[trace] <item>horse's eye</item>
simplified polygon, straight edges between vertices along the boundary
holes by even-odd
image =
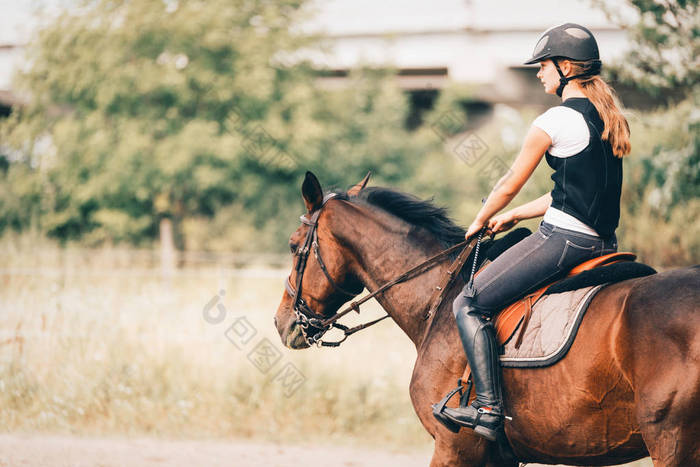
[[[296,254],[297,248],[298,248],[296,244],[290,243],[289,245],[291,253],[294,254]]]

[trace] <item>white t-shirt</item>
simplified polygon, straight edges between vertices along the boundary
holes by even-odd
[[[589,130],[587,125],[581,113],[568,107],[558,106],[549,109],[534,120],[533,124],[547,133],[552,140],[552,144],[547,151],[553,156],[563,158],[572,156],[577,154],[588,146],[590,137]]]
[[[588,146],[590,138],[589,129],[581,113],[568,107],[558,106],[549,109],[534,120],[533,125],[545,131],[550,137],[553,144],[547,149],[553,157],[564,158],[576,155]],[[599,236],[594,229],[569,214],[550,206],[545,213],[543,220],[548,223],[562,228],[576,231],[594,236]]]

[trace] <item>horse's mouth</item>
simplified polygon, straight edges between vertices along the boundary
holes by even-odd
[[[303,349],[309,347],[303,335],[301,327],[295,323],[290,330],[286,337],[285,344],[288,348],[295,349]]]

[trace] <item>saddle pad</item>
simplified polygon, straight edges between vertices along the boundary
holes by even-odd
[[[553,364],[562,358],[568,351],[572,344],[589,303],[594,296],[606,283],[570,291],[545,295],[536,302],[524,333],[520,348],[515,347],[523,325],[523,319],[511,337],[504,345],[504,352],[500,359],[502,367],[545,367]]]

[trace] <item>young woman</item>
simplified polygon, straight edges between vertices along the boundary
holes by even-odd
[[[539,230],[512,247],[492,262],[475,278],[473,294],[465,288],[452,304],[463,346],[470,365],[476,398],[471,405],[445,409],[437,418],[442,421],[444,417],[460,425],[473,428],[476,433],[490,440],[495,440],[504,419],[497,345],[491,319],[499,310],[533,290],[564,275],[577,263],[618,250],[615,231],[618,224],[622,173],[621,158],[630,152],[629,128],[616,103],[613,90],[599,77],[601,65],[596,40],[587,28],[568,22],[545,31],[535,47],[532,58],[525,64],[539,63],[538,76],[546,93],[560,96],[563,102],[535,119],[510,172],[499,181],[466,233],[468,239],[485,228],[488,234],[509,230],[519,221],[544,215]],[[535,200],[497,215],[517,194],[544,156],[553,171],[554,189]]]

